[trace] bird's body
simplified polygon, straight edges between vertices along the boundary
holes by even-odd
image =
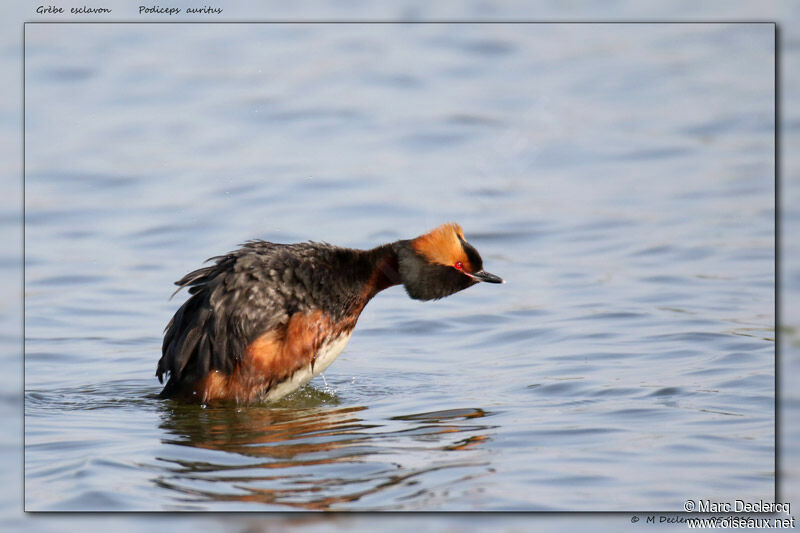
[[[368,250],[346,249],[322,243],[277,244],[263,241],[250,241],[238,250],[212,259],[216,263],[190,273],[176,283],[180,288],[189,287],[190,298],[181,306],[167,326],[157,372],[159,380],[169,375],[161,396],[200,402],[227,401],[250,403],[276,399],[302,386],[328,367],[344,348],[361,312],[370,299],[385,288],[402,283],[412,298],[426,300],[444,297],[481,281],[501,282],[500,278],[481,271],[481,257],[463,238],[460,227],[448,223],[416,239],[399,241]]]

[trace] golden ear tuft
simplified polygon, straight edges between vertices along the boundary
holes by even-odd
[[[422,255],[431,262],[453,267],[456,262],[461,261],[467,271],[471,271],[471,266],[461,243],[464,238],[462,228],[456,223],[446,223],[434,229],[428,233],[418,237],[412,241],[412,246],[416,252]]]

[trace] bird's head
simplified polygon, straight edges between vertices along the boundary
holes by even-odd
[[[505,283],[501,278],[483,270],[482,260],[476,249],[465,240],[462,230],[458,224],[450,223],[438,227],[428,233],[411,240],[398,241],[395,245],[400,276],[405,289],[412,299],[427,300],[443,298],[480,282]]]

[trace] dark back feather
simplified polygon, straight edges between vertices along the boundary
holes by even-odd
[[[226,276],[232,272],[237,256],[236,252],[227,255],[211,258],[215,264],[191,272],[175,283],[179,286],[174,294],[187,286],[190,296],[175,314],[167,326],[162,347],[162,356],[158,363],[156,375],[162,383],[165,375],[169,375],[169,380],[161,396],[169,396],[176,391],[176,384],[185,378],[190,380],[204,375],[211,369],[229,372],[241,354],[229,350],[226,344],[227,334],[224,321],[217,320],[213,312],[211,301]],[[215,345],[215,339],[222,339],[223,345]],[[223,326],[218,328],[217,322]]]

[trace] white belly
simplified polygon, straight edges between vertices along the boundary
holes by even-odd
[[[322,345],[317,353],[313,366],[310,364],[298,370],[283,382],[269,390],[264,399],[268,401],[276,400],[296,390],[309,382],[312,378],[321,373],[330,366],[339,354],[343,351],[349,340],[351,334],[343,334],[335,338],[329,340]]]

